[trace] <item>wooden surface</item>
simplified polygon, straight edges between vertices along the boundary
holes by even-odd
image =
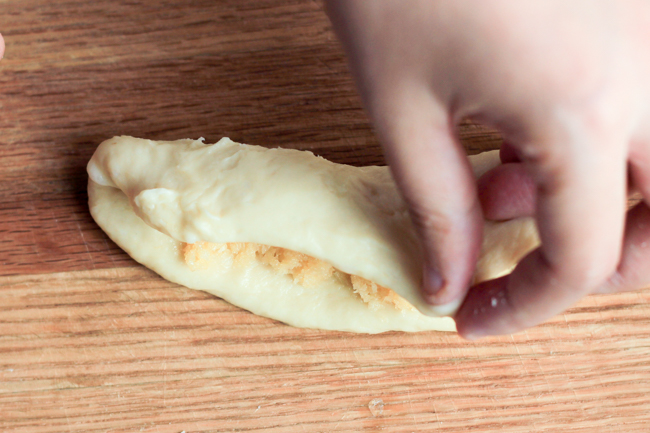
[[[127,134],[155,139],[198,138],[214,141],[225,135],[247,143],[308,149],[335,161],[359,165],[383,163],[381,151],[361,108],[341,53],[318,1],[237,0],[94,1],[0,0],[0,29],[8,47],[0,66],[0,430],[4,432],[218,432],[222,431],[323,432],[649,432],[650,425],[650,291],[587,298],[570,311],[522,334],[470,343],[448,333],[360,335],[297,329],[246,313],[214,297],[171,284],[133,262],[96,227],[87,211],[85,164],[99,142],[114,135]],[[470,153],[499,146],[498,136],[478,126],[464,125],[460,132]]]

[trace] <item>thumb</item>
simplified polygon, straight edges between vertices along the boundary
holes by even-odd
[[[438,103],[428,92],[415,92],[403,91],[390,96],[388,104],[375,104],[371,111],[396,181],[409,207],[412,219],[423,246],[424,262],[422,290],[424,298],[430,304],[439,305],[458,300],[464,296],[470,285],[481,244],[483,220],[476,192],[476,183],[467,157],[454,132],[454,127],[443,105]]]

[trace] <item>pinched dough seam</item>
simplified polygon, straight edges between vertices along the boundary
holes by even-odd
[[[356,275],[350,275],[338,270],[326,262],[305,254],[283,248],[251,243],[221,243],[198,242],[182,244],[182,252],[184,261],[192,271],[217,267],[225,270],[235,266],[240,267],[246,267],[258,263],[270,267],[274,272],[291,277],[295,283],[307,288],[315,288],[321,283],[330,278],[336,277],[357,294],[372,310],[376,310],[383,305],[389,305],[399,310],[405,311],[414,310],[413,306],[390,289]]]

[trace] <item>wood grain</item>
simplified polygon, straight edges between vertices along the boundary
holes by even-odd
[[[471,344],[450,333],[387,333],[373,336],[299,329],[249,314],[207,294],[178,287],[139,267],[0,278],[0,426],[3,431],[139,431],[334,431],[547,432],[647,432],[650,365],[647,360],[650,343],[650,290],[613,296],[591,296],[565,315],[521,334]],[[377,398],[383,402],[383,411],[373,414],[367,405]]]
[[[126,134],[155,139],[198,138],[215,141],[223,136],[253,144],[309,149],[334,161],[357,165],[384,164],[382,153],[365,116],[344,59],[319,2],[300,0],[85,1],[0,0],[0,29],[8,46],[0,67],[0,430],[10,432],[171,432],[271,431],[346,432],[373,431],[508,432],[647,432],[650,425],[650,310],[650,291],[588,298],[562,316],[521,334],[471,344],[447,333],[359,335],[298,329],[249,314],[211,296],[170,284],[133,262],[100,231],[88,215],[85,165],[98,143],[114,135]],[[469,154],[500,146],[497,132],[465,121],[458,132]]]

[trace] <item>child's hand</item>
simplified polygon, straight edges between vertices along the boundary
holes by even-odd
[[[564,310],[584,296],[605,287],[632,288],[650,282],[650,254],[629,245],[650,245],[650,220],[648,209],[635,210],[634,223],[623,240],[628,178],[650,200],[650,2],[621,0],[438,1],[434,0],[328,0],[328,12],[349,55],[351,67],[397,181],[408,203],[426,251],[423,294],[431,304],[445,303],[467,295],[481,241],[482,211],[468,162],[454,132],[454,126],[463,116],[481,120],[500,129],[522,163],[513,175],[501,173],[501,180],[511,184],[514,179],[527,179],[535,193],[528,211],[535,214],[543,245],[525,258],[511,275],[471,290],[456,318],[459,332],[466,337],[510,333],[532,326]]]

